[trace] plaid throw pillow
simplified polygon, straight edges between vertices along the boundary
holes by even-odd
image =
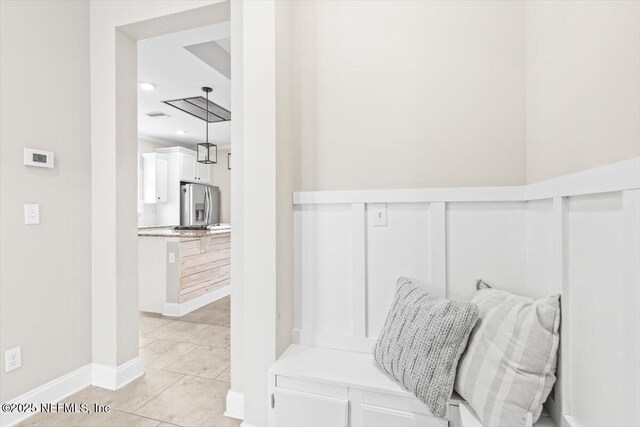
[[[559,294],[537,300],[494,289],[480,281],[479,288],[471,300],[479,307],[480,317],[472,333],[467,349],[460,362],[455,389],[469,404],[476,413],[485,427],[505,426],[516,427],[530,426],[538,420],[544,403],[555,381],[555,373],[559,336],[558,332],[560,317]]]

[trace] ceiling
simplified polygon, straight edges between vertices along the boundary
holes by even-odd
[[[155,90],[148,91],[138,88],[138,134],[140,138],[153,140],[170,144],[191,147],[205,140],[205,122],[186,113],[165,104],[161,101],[205,95],[201,88],[207,85],[214,90],[209,95],[209,99],[219,105],[230,110],[230,30],[229,22],[223,23],[138,41],[138,82],[149,82],[155,85]],[[230,148],[230,121],[209,124],[209,141],[223,148]],[[150,117],[146,114],[163,112],[169,116]],[[177,135],[178,130],[186,130],[186,135]]]

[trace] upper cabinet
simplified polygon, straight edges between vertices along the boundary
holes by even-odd
[[[197,162],[196,152],[182,147],[173,147],[158,149],[155,152],[169,155],[169,162],[174,166],[178,173],[179,180],[182,181],[207,184],[213,184],[213,175],[211,165],[203,164]]]
[[[144,203],[163,203],[167,202],[168,192],[168,156],[156,153],[142,153],[143,165],[143,199]]]
[[[209,184],[212,184],[212,173],[211,168],[213,167],[209,164],[200,163],[196,161],[196,172],[197,182],[201,182]]]
[[[196,158],[195,154],[191,154],[184,152],[179,152],[177,156],[179,160],[180,172],[180,177],[181,181],[197,181],[196,168]]]

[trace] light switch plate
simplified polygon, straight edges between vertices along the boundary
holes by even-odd
[[[39,204],[24,204],[25,223],[26,225],[38,224],[40,223],[39,212]]]
[[[372,210],[373,216],[373,226],[387,226],[387,203],[377,203],[375,204],[371,204],[370,206]]]

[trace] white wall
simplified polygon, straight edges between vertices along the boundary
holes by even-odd
[[[293,124],[290,119],[293,113],[293,92],[291,83],[293,76],[293,41],[292,37],[293,21],[293,3],[280,1],[276,5],[276,117],[276,166],[277,240],[276,262],[277,276],[276,303],[276,349],[279,356],[291,343],[291,334],[293,323],[293,210],[291,203],[291,195],[295,188],[295,177],[297,173],[298,149],[297,141],[293,137]]]
[[[160,148],[165,148],[171,146],[171,144],[163,142],[154,141],[149,139],[138,138],[138,153],[147,153],[154,152],[155,149]]]
[[[317,190],[492,185],[515,185],[525,183],[525,2],[392,2],[306,1],[293,3],[293,65],[294,139],[300,142],[300,169],[297,190]]]
[[[296,188],[306,190],[492,185],[511,185],[538,181],[634,157],[640,155],[640,3],[632,1],[476,2],[383,2],[307,1],[293,3],[293,49],[294,133],[301,161]]]
[[[0,354],[17,346],[22,346],[22,367],[9,373],[0,368],[0,400],[4,402],[91,362],[91,213],[89,59],[89,3],[77,1],[39,2],[1,1],[0,6],[0,147],[0,325]],[[55,152],[55,169],[48,169],[22,166],[23,147],[38,148]],[[24,203],[40,203],[40,225],[24,225]]]
[[[640,156],[640,1],[594,1],[590,2],[570,1],[530,1],[527,5],[527,181],[534,182],[618,161]]]

